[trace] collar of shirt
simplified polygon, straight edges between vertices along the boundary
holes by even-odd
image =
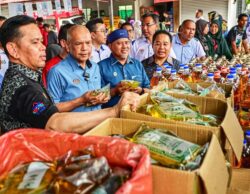
[[[20,72],[30,79],[35,80],[33,81],[40,82],[41,80],[41,73],[39,71],[35,71],[31,69],[26,66],[20,64],[10,63],[9,66],[10,69],[14,69]]]
[[[78,68],[82,68],[83,69],[78,63],[75,59],[70,53],[65,60],[68,60],[69,61],[73,71],[77,70]],[[92,64],[90,60],[87,60],[86,62],[86,66],[89,68],[93,67],[92,66]]]
[[[114,65],[118,63],[120,64],[120,62],[115,58],[113,54],[110,55],[111,65]],[[133,64],[134,63],[133,59],[129,56],[128,56],[127,60],[125,64],[125,65],[128,64]]]
[[[185,47],[191,47],[191,42],[192,38],[191,40],[186,43],[188,44],[183,45],[179,37],[179,34],[176,34],[175,37],[175,43],[181,45]]]
[[[156,66],[154,65],[158,66],[159,66],[159,65],[155,63],[155,55],[154,55],[150,57],[149,57],[147,61],[146,66]],[[172,57],[168,57],[164,62],[164,63],[168,63],[169,65],[173,66],[173,58]]]
[[[104,51],[105,49],[103,45],[101,45],[99,50],[95,47],[93,45],[93,49],[97,52]]]

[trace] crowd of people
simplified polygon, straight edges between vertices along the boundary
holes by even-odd
[[[214,18],[209,21],[203,19],[199,10],[195,21],[188,19],[183,21],[177,33],[173,35],[166,30],[159,30],[159,15],[152,13],[146,13],[141,20],[141,28],[142,36],[135,39],[134,26],[128,22],[123,23],[120,28],[109,33],[101,18],[89,20],[86,25],[68,24],[61,26],[57,36],[48,25],[44,24],[42,18],[35,19],[24,15],[15,16],[7,19],[0,16],[0,32],[1,52],[5,52],[8,66],[4,76],[0,74],[0,81],[2,80],[0,99],[0,127],[3,133],[18,128],[35,127],[70,132],[82,133],[108,118],[113,117],[118,117],[121,109],[124,105],[130,105],[133,110],[139,103],[139,95],[150,91],[150,81],[157,67],[167,64],[177,71],[181,64],[187,64],[194,58],[218,57],[225,56],[229,60],[243,49],[248,54],[248,42],[246,32],[246,27],[249,15],[243,14],[238,15],[238,24],[231,29],[225,37],[222,31],[222,21],[220,17]],[[139,82],[139,86],[135,88],[124,87],[123,80],[131,80]],[[93,92],[110,84],[110,96],[103,91],[93,96]]]

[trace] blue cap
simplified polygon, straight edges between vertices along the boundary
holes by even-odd
[[[171,70],[171,74],[174,73],[176,73],[176,71],[177,70],[173,69]]]
[[[236,68],[232,67],[231,66],[230,71],[232,70],[236,71]]]
[[[203,65],[198,63],[194,66],[199,67]]]
[[[212,73],[208,73],[207,76],[210,77],[214,76],[214,74]]]
[[[107,38],[108,43],[111,43],[121,38],[129,38],[127,30],[123,29],[118,29],[114,31],[109,34]]]
[[[162,68],[161,67],[157,67],[156,70],[157,72],[161,72],[162,70]]]
[[[246,130],[245,133],[246,136],[250,136],[250,130]]]
[[[240,64],[236,64],[235,67],[242,67],[242,65]]]

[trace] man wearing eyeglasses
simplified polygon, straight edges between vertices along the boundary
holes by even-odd
[[[101,108],[101,104],[105,103],[110,99],[103,92],[97,95],[93,95],[92,91],[101,88],[101,80],[99,66],[94,62],[89,60],[91,53],[92,46],[91,41],[91,36],[87,28],[80,25],[76,25],[71,27],[68,31],[67,38],[67,46],[69,50],[69,55],[62,61],[56,66],[51,69],[48,75],[47,80],[47,86],[50,93],[60,113],[61,112],[67,112],[71,111],[76,112],[87,112],[100,109]]]
[[[97,19],[93,19],[87,22],[86,26],[90,32],[91,33],[92,45],[92,51],[91,60],[97,63],[102,60],[107,58],[110,56],[111,52],[109,48],[106,44],[107,36],[107,31],[102,19],[100,18],[95,18]]]
[[[140,61],[142,61],[147,58],[151,57],[154,53],[152,46],[153,34],[154,36],[155,32],[159,29],[159,16],[153,13],[147,13],[142,16],[142,24],[141,29],[142,27],[142,32],[143,36],[135,41],[132,48],[131,53],[131,57],[136,59]],[[173,50],[171,48],[170,55],[171,57],[176,58],[176,57]]]

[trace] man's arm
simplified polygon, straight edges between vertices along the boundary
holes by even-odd
[[[120,116],[119,115],[119,113],[122,107],[126,105],[130,105],[132,110],[134,111],[138,105],[139,103],[139,97],[137,94],[129,92],[125,92],[122,96],[120,100],[117,105],[111,108],[103,109],[90,112],[75,113],[56,113],[50,117],[45,127],[45,129],[53,130],[58,131],[64,132],[83,133],[97,125],[103,121],[108,118],[112,118]]]
[[[243,39],[243,43],[242,41],[244,49],[246,54],[250,53],[249,52],[248,40],[246,38],[244,41]]]
[[[232,53],[236,55],[238,53],[238,49],[236,45],[236,41],[231,41]]]

